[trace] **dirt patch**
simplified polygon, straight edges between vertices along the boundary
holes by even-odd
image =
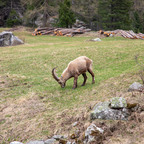
[[[31,86],[31,84],[25,81],[27,81],[27,78],[24,76],[13,74],[14,75],[6,74],[8,75],[4,75],[0,76],[0,102],[1,104],[4,100],[5,102],[5,98],[11,97],[13,89],[17,87],[21,88],[20,87],[24,89],[25,88],[30,88]]]
[[[8,75],[10,74],[6,75],[0,76],[0,89],[5,88],[14,87],[20,85],[27,85],[27,83],[23,81],[27,78],[25,76],[15,75]]]
[[[19,99],[8,102],[3,105],[1,105],[0,110],[0,122],[1,120],[0,135],[1,135],[0,139],[1,143],[3,141],[7,142],[10,138],[11,141],[17,139],[21,140],[22,141],[28,138],[30,134],[34,132],[36,130],[35,127],[39,123],[36,119],[36,117],[40,117],[38,118],[41,119],[40,114],[46,110],[46,108],[43,102],[42,103],[38,97],[37,98],[36,94],[31,94],[31,95],[31,97],[23,98],[19,98]],[[36,96],[33,96],[32,95],[34,95]]]

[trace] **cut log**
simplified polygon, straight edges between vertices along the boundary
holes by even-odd
[[[39,28],[35,29],[35,31],[31,34],[34,35],[45,35],[52,34],[58,36],[66,36],[64,35],[71,37],[77,34],[83,34],[83,33],[91,31],[91,29],[87,29],[83,27],[79,28],[53,28],[45,27],[43,28]]]
[[[140,39],[140,37],[131,30],[132,31],[128,31],[129,34],[133,36],[134,39]]]
[[[111,34],[116,35],[114,34],[119,34],[123,37],[125,38],[136,39],[142,39],[143,41],[144,37],[144,34],[140,33],[138,34],[134,33],[131,29],[130,31],[121,30],[117,29],[119,30],[109,31],[105,31],[105,32],[101,30],[98,32],[103,35],[108,36]]]

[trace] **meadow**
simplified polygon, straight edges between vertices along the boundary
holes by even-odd
[[[24,142],[33,139],[45,139],[54,133],[65,133],[70,122],[64,124],[63,128],[60,128],[65,120],[70,120],[77,116],[83,112],[87,112],[96,102],[108,100],[110,98],[116,96],[120,96],[127,92],[129,85],[136,81],[141,82],[138,73],[140,69],[135,62],[135,56],[138,56],[140,62],[144,61],[144,40],[133,40],[120,37],[103,38],[101,42],[94,42],[89,40],[95,37],[93,36],[86,37],[78,36],[73,37],[43,36],[32,36],[31,32],[25,30],[19,31],[15,31],[14,34],[25,41],[23,45],[4,47],[0,47],[0,122],[0,141],[4,143],[16,140]],[[93,70],[95,74],[95,84],[91,84],[92,82],[91,74],[87,73],[88,78],[85,86],[81,87],[83,81],[83,77],[79,75],[77,89],[73,90],[72,88],[73,84],[73,78],[67,81],[66,87],[62,89],[58,83],[53,78],[51,72],[54,67],[57,67],[57,73],[59,77],[64,69],[65,69],[70,61],[78,57],[84,55],[93,60]],[[5,29],[0,29],[1,32]]]

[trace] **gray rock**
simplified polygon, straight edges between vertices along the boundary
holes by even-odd
[[[87,129],[85,132],[85,139],[84,144],[88,144],[95,141],[95,137],[96,137],[103,134],[104,130],[98,127],[94,124],[91,124]],[[94,136],[94,134],[95,134],[95,135]]]
[[[17,45],[23,44],[23,41],[17,37],[13,35],[12,34],[11,40],[11,44],[12,46]]]
[[[58,140],[66,138],[65,137],[61,135],[54,135],[52,138]]]
[[[52,26],[57,23],[57,20],[55,18],[51,17],[47,20],[47,25],[48,23],[51,27]]]
[[[74,127],[79,123],[77,122],[75,122],[71,125]]]
[[[12,142],[9,144],[23,144],[23,143],[16,141]]]
[[[77,19],[76,20],[76,21],[73,26],[75,28],[86,28],[86,24],[84,22]]]
[[[36,141],[31,141],[25,144],[45,144],[44,141],[38,140],[34,140]]]
[[[110,34],[109,37],[114,37],[114,35],[112,34]]]
[[[56,139],[49,139],[45,141],[44,144],[54,144],[56,141]]]
[[[13,46],[14,45],[23,44],[23,41],[19,39],[19,38],[14,36],[12,32],[8,32],[4,31],[5,32],[0,33],[0,46]]]
[[[125,108],[118,109],[114,109],[110,107],[109,107],[111,103],[110,101],[105,101],[107,102],[101,102],[95,105],[90,115],[90,119],[92,120],[97,119],[112,120],[127,120],[128,116],[130,115],[129,110],[124,107]],[[115,105],[117,105],[116,102]],[[120,105],[121,107],[121,102]],[[125,102],[124,105],[125,107]],[[118,102],[119,104],[119,101]]]
[[[137,82],[135,82],[131,85],[130,85],[128,90],[129,92],[132,91],[136,91],[134,90],[138,91],[142,89],[143,87],[144,89],[144,86],[141,84]]]
[[[39,13],[36,20],[35,21],[36,26],[41,27],[43,26],[43,14],[41,14]]]
[[[43,15],[44,17],[43,13],[39,13],[37,16],[36,20],[35,21],[35,25],[38,27],[43,27],[44,26],[43,19]],[[57,20],[52,17],[49,17],[46,21],[46,26],[50,26],[51,28],[55,23],[56,25]]]
[[[99,38],[94,38],[96,39],[92,39],[92,41],[101,41],[101,39]]]
[[[113,97],[115,98],[110,99],[110,107],[113,108],[119,109],[120,108],[126,108],[127,107],[127,103],[125,99],[121,97]]]

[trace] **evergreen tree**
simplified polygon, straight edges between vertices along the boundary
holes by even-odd
[[[64,2],[62,3],[60,3],[59,14],[59,21],[58,25],[61,27],[67,27],[65,28],[72,27],[72,25],[75,21],[75,17],[74,14],[70,8],[71,6],[71,4],[69,0],[64,0]]]
[[[144,33],[144,12],[142,15],[142,22],[141,27],[142,25],[142,31],[140,32]]]
[[[140,17],[137,11],[136,10],[133,14],[133,27],[134,31],[138,33],[138,32],[142,31],[142,24],[141,26],[142,22],[142,18],[141,20]]]
[[[17,25],[21,25],[22,23],[22,22],[19,16],[16,12],[16,11],[12,9],[7,20],[6,21],[6,25],[7,27],[11,27]]]
[[[110,21],[111,23],[110,16],[110,0],[99,0],[98,3],[98,25],[100,26],[97,26],[101,29],[108,30],[109,29]]]
[[[131,23],[130,16],[130,12],[132,5],[132,0],[120,0],[122,1],[116,0],[111,0],[111,18],[112,28],[115,29],[131,29]]]
[[[132,0],[120,0],[122,1],[116,0],[99,0],[98,8],[99,20],[100,24],[102,29],[108,30],[117,29],[129,29],[131,28],[130,21],[130,12],[132,5]]]
[[[138,32],[144,33],[144,13],[140,12],[137,10],[138,11],[134,11],[132,19],[133,29],[136,33],[140,33]]]

